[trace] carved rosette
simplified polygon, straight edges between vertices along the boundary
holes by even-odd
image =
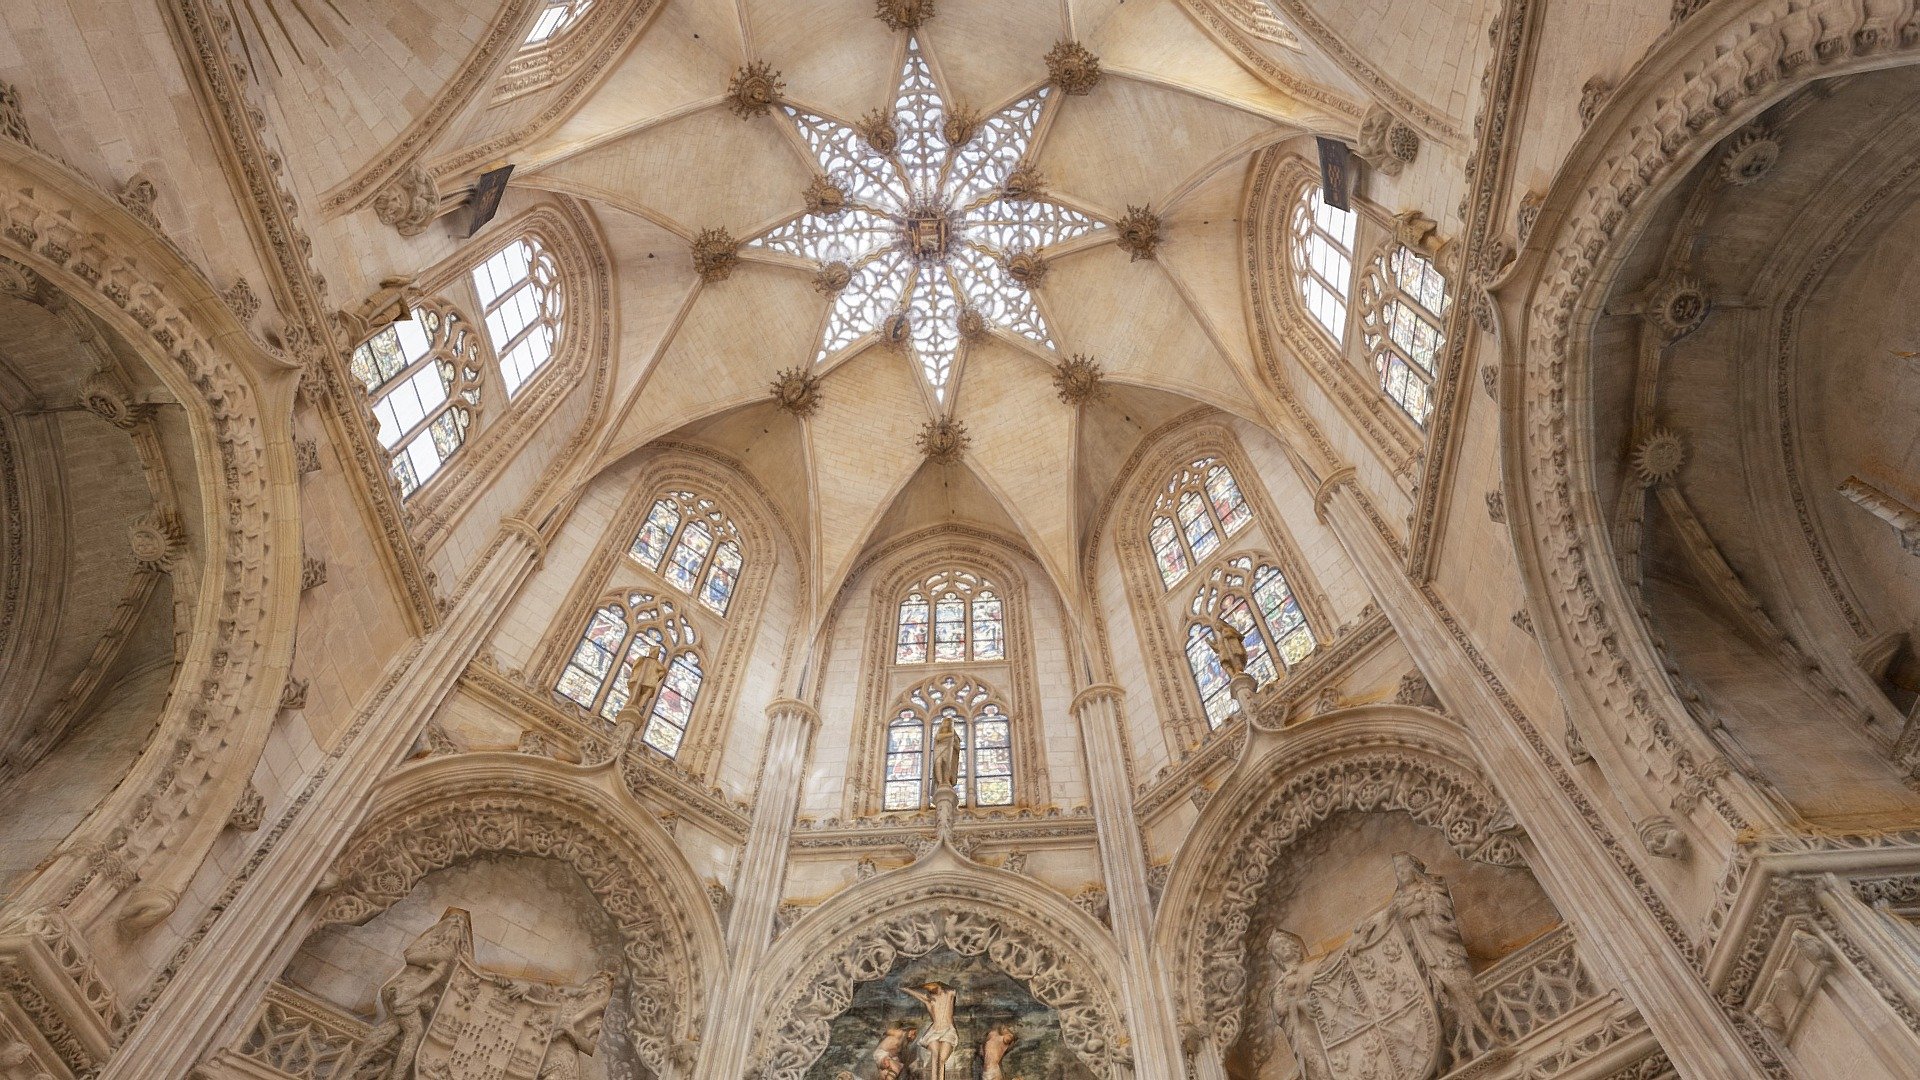
[[[173,515],[160,511],[156,511],[136,519],[130,527],[130,545],[137,563],[142,569],[153,572],[169,572],[176,564],[185,547],[185,533],[180,523]]]
[[[1633,454],[1633,469],[1641,482],[1649,486],[1674,479],[1686,461],[1686,448],[1682,439],[1669,429],[1661,428],[1642,439]]]
[[[1009,173],[1002,186],[1004,196],[1011,201],[1025,201],[1040,198],[1046,190],[1046,181],[1044,175],[1034,166],[1023,161]]]
[[[1109,391],[1105,383],[1103,367],[1094,359],[1084,354],[1076,354],[1055,365],[1052,378],[1059,400],[1068,405],[1076,406],[1096,402],[1105,398]]]
[[[772,396],[779,407],[795,416],[804,418],[813,414],[822,402],[819,377],[804,367],[795,367],[781,371],[771,385]]]
[[[730,80],[727,93],[731,109],[738,117],[745,118],[766,114],[781,98],[785,85],[780,72],[773,70],[766,61],[754,61],[738,69]]]
[[[1721,175],[1730,185],[1746,186],[1756,182],[1768,175],[1777,163],[1780,152],[1780,144],[1765,127],[1753,125],[1737,133],[1729,144],[1720,166]]]
[[[1004,258],[1003,266],[1009,278],[1027,289],[1033,289],[1045,277],[1049,269],[1049,263],[1035,251],[1016,251],[1008,253]]]
[[[738,262],[739,243],[726,228],[709,228],[701,231],[696,237],[692,246],[692,256],[696,272],[703,283],[715,283],[726,280],[730,276]]]
[[[985,117],[980,110],[966,105],[962,105],[953,109],[944,119],[941,130],[943,139],[950,148],[961,148],[974,139],[984,125]]]
[[[890,155],[897,149],[899,135],[892,113],[877,109],[866,114],[853,126],[871,150],[883,155]]]
[[[803,193],[803,201],[807,213],[823,217],[837,216],[847,208],[847,194],[825,174],[817,174]]]
[[[1090,93],[1098,83],[1101,75],[1100,63],[1097,57],[1077,41],[1060,40],[1046,55],[1045,60],[1049,75],[1049,83],[1067,95],[1082,96]]]
[[[978,307],[967,305],[960,310],[956,317],[956,329],[961,341],[969,343],[977,342],[989,334],[991,326],[986,316]]]
[[[1704,285],[1688,274],[1676,273],[1664,281],[1654,296],[1649,315],[1671,340],[1683,337],[1697,329],[1703,324],[1709,312],[1710,299]]]
[[[852,270],[849,264],[843,261],[835,261],[823,264],[815,273],[812,282],[816,291],[824,295],[833,296],[845,289],[851,282]]]
[[[944,466],[958,463],[970,446],[971,438],[963,421],[951,416],[942,416],[925,424],[915,440],[917,446],[929,461]]]
[[[436,182],[431,172],[415,162],[404,166],[375,196],[373,206],[376,216],[381,222],[394,228],[402,236],[415,236],[424,231],[437,214],[440,198]]]
[[[876,0],[876,16],[892,30],[914,30],[933,18],[935,13],[935,0]]]
[[[1129,253],[1130,261],[1154,258],[1158,247],[1162,240],[1160,219],[1151,210],[1149,206],[1137,206],[1129,205],[1125,213],[1116,223],[1117,242],[1121,248]]]
[[[80,403],[83,408],[118,428],[130,430],[138,426],[151,411],[150,405],[133,401],[125,386],[112,373],[102,370],[89,375],[82,381]]]

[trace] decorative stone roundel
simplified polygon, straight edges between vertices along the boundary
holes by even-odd
[[[1736,186],[1745,186],[1756,182],[1769,174],[1779,159],[1780,145],[1765,129],[1755,126],[1743,130],[1734,137],[1721,164],[1722,176],[1727,182]]]
[[[1676,273],[1667,279],[1656,294],[1650,316],[1670,337],[1676,339],[1691,333],[1703,324],[1709,311],[1710,300],[1704,285],[1688,274]]]

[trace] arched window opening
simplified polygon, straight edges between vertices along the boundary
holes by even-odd
[[[895,660],[896,664],[951,663],[974,661],[1000,661],[1006,659],[1005,604],[991,583],[967,571],[944,571],[917,585],[899,602]]]
[[[1253,515],[1230,468],[1211,456],[1193,461],[1172,476],[1156,503],[1148,536],[1164,586],[1170,590],[1251,523]]]
[[[725,616],[737,589],[743,567],[743,547],[736,527],[712,500],[686,491],[666,493],[656,500],[630,546],[629,555],[649,570],[661,574],[676,590],[693,597],[717,615]]]
[[[1307,184],[1292,215],[1292,267],[1301,299],[1311,316],[1338,344],[1345,341],[1348,319],[1356,223],[1356,215],[1325,204],[1319,183]]]
[[[649,708],[642,731],[642,742],[670,757],[676,756],[691,719],[704,676],[694,628],[676,611],[672,603],[635,590],[605,604],[593,613],[572,655],[564,667],[554,692],[582,709],[614,721],[633,695],[630,680],[634,664],[645,655],[665,665],[666,672]]]
[[[479,344],[468,323],[456,312],[439,304],[414,307],[410,318],[387,325],[356,348],[349,359],[349,370],[372,397],[372,410],[381,443],[390,455],[390,471],[404,498],[410,496],[433,477],[462,446],[480,409],[484,365]]]
[[[555,354],[563,303],[555,261],[533,235],[512,240],[473,271],[472,281],[481,304],[489,340],[497,357],[506,393],[511,399]]]
[[[887,728],[882,804],[885,811],[916,811],[931,805],[930,770],[927,757],[942,722],[951,720],[958,738],[961,756],[956,789],[961,806],[994,807],[1014,805],[1015,789],[1012,731],[1013,720],[992,689],[966,676],[946,675],[912,688]]]
[[[545,44],[577,23],[591,7],[595,0],[548,0],[523,43],[523,48]]]
[[[1210,725],[1217,728],[1237,707],[1225,690],[1228,677],[1213,648],[1214,620],[1223,621],[1239,634],[1246,651],[1246,670],[1260,688],[1272,684],[1314,651],[1318,644],[1280,568],[1268,562],[1257,563],[1251,555],[1237,555],[1213,571],[1195,593],[1187,609],[1191,617],[1185,651]]]
[[[1424,427],[1433,408],[1432,396],[1439,355],[1445,343],[1443,321],[1448,301],[1445,279],[1429,258],[1397,242],[1370,265],[1362,286],[1363,328],[1366,348],[1373,361],[1381,388],[1415,423]]]

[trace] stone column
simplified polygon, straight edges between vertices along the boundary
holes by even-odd
[[[790,698],[779,698],[766,708],[769,723],[763,765],[745,847],[736,873],[727,930],[731,966],[726,985],[706,1023],[706,1048],[696,1075],[709,1078],[736,1078],[744,1075],[754,1026],[748,1014],[756,987],[754,977],[771,943],[774,918],[782,898],[789,842],[813,740],[819,725],[818,714],[806,703]]]
[[[1323,487],[1324,518],[1360,571],[1376,601],[1448,709],[1463,720],[1478,759],[1527,832],[1537,855],[1533,868],[1563,914],[1591,941],[1605,941],[1607,946],[1582,955],[1608,970],[1646,1021],[1682,1077],[1764,1076],[1736,1027],[1615,861],[1616,851],[1595,831],[1534,752],[1468,651],[1451,635],[1441,614],[1376,531],[1350,479]]]
[[[227,1025],[243,1020],[256,990],[277,973],[272,963],[285,936],[298,928],[304,907],[360,824],[368,795],[404,756],[447,695],[541,555],[538,545],[525,535],[507,530],[498,546],[479,567],[465,594],[440,625],[391,663],[389,674],[361,710],[338,745],[323,759],[317,784],[302,797],[291,823],[271,844],[246,880],[103,1071],[99,1080],[179,1080],[225,1038]]]
[[[1122,740],[1124,691],[1112,684],[1096,684],[1080,692],[1070,708],[1079,724],[1101,861],[1108,892],[1109,912],[1123,960],[1123,997],[1127,1004],[1135,1076],[1175,1079],[1184,1075],[1170,986],[1151,954],[1152,905],[1142,836],[1136,817]]]

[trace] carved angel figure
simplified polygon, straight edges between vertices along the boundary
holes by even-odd
[[[352,1077],[384,1050],[393,1049],[392,1061],[381,1075],[382,1080],[407,1080],[429,1019],[447,979],[461,956],[471,949],[471,924],[468,912],[450,907],[440,921],[423,933],[403,952],[404,968],[383,985],[378,996],[386,1014],[358,1046],[352,1064],[340,1075]]]

